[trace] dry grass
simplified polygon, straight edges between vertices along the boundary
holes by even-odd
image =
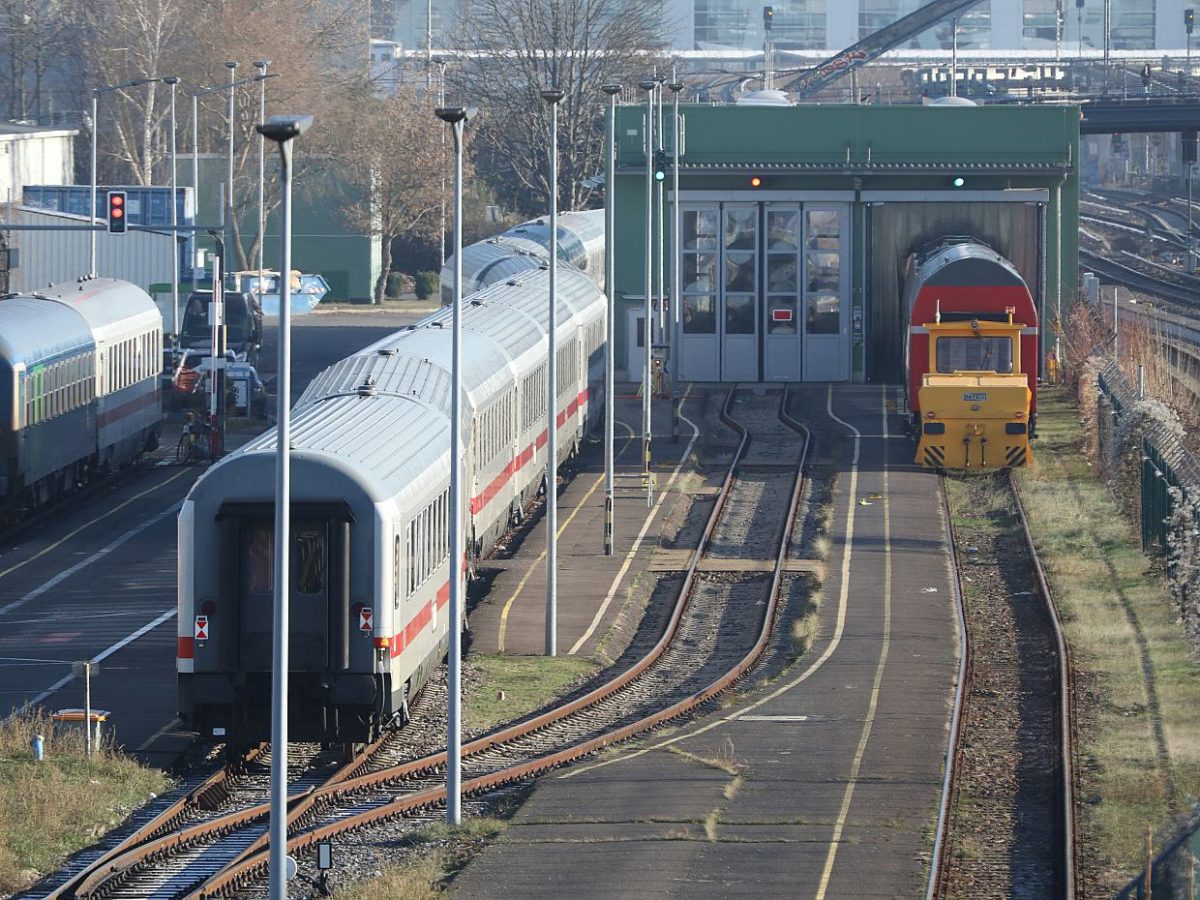
[[[1133,530],[1122,518],[1107,489],[1085,462],[1077,426],[1079,414],[1061,391],[1042,393],[1039,426],[1042,437],[1035,449],[1037,466],[1019,476],[1031,523],[1065,626],[1078,676],[1077,700],[1083,728],[1077,758],[1083,761],[1080,824],[1084,842],[1094,848],[1103,868],[1088,894],[1110,893],[1139,868],[1147,826],[1161,833],[1186,797],[1200,796],[1200,678],[1183,629],[1165,587],[1141,553]]]
[[[553,657],[489,654],[472,656],[471,661],[479,670],[479,689],[465,701],[465,724],[468,731],[473,733],[492,729],[498,725],[516,720],[566,693],[598,670],[598,664],[590,659],[568,656]]]
[[[809,651],[820,630],[820,612],[822,597],[818,584],[814,586],[805,606],[803,613],[792,621],[790,632],[793,662]]]
[[[439,823],[428,826],[404,839],[400,849],[408,851],[403,861],[387,867],[380,876],[355,882],[337,889],[332,896],[337,900],[427,900],[443,896],[450,881],[480,845],[495,838],[506,828],[505,822],[490,818],[466,819],[460,827],[454,828]]]
[[[165,776],[109,749],[85,756],[83,731],[71,728],[56,728],[44,713],[35,712],[0,721],[0,894],[20,890],[59,867],[70,854],[94,842],[100,836],[126,819],[130,812],[170,785]],[[40,764],[34,761],[30,741],[35,732],[46,737],[46,760]]]

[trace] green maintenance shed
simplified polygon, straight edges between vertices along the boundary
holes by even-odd
[[[680,242],[675,254],[670,246],[674,172],[670,101],[664,111],[665,152],[648,159],[645,143],[646,105],[616,107],[616,172],[610,173],[616,216],[616,362],[630,380],[641,380],[644,353],[645,267],[649,249],[659,246],[657,217],[647,243],[647,167],[652,181],[651,213],[658,216],[657,185],[662,184],[666,222],[661,230],[666,273],[660,293],[656,265],[652,270],[653,341],[675,378],[691,381],[897,381],[902,378],[906,324],[903,311],[904,273],[909,257],[942,237],[966,235],[983,241],[1011,260],[1032,290],[1045,336],[1075,291],[1077,274],[1079,109],[1074,106],[970,106],[682,105],[679,180]],[[680,304],[672,296],[672,266],[680,269]]]

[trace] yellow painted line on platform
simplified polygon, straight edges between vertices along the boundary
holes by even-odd
[[[497,646],[498,652],[504,653],[508,617],[511,609],[539,564],[546,559],[547,551],[543,550],[530,566],[506,602],[501,613]],[[606,478],[606,473],[602,473],[559,528],[557,533],[560,538],[571,522]],[[618,455],[624,454],[635,435],[633,430],[626,422],[618,422],[628,432],[628,436]]]
[[[882,470],[884,574],[883,581],[884,620],[882,645],[873,683],[868,710],[835,826],[816,895],[816,900],[825,900],[837,854],[847,821],[862,763],[875,720],[884,672],[889,653],[892,610],[892,560],[888,467],[888,428],[886,398],[886,386],[883,390],[882,432],[884,460]]]
[[[92,520],[80,526],[57,541],[30,557],[0,572],[1,578],[27,565],[54,550],[83,531],[100,522],[142,497],[163,487],[186,474],[191,469],[185,468],[163,481],[135,495]]]
[[[862,436],[860,431],[834,414],[832,408],[833,388],[830,384],[827,396],[827,415],[847,428],[853,434],[854,448],[851,461],[845,540],[840,575],[839,603],[834,634],[821,656],[795,678],[784,684],[761,699],[695,730],[611,759],[586,766],[575,767],[558,777],[565,779],[613,764],[630,760],[650,752],[668,747],[734,721],[756,710],[808,680],[822,667],[838,648],[844,632],[848,605],[849,577],[854,533],[859,462]]]

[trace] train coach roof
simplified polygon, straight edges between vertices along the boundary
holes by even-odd
[[[94,347],[94,341],[85,321],[75,312],[57,303],[34,297],[18,295],[0,301],[0,358],[10,365],[20,363],[30,365],[74,351],[86,350]]]
[[[521,311],[532,318],[545,332],[549,326],[549,313],[547,299],[549,295],[549,275],[548,270],[540,269],[528,273],[515,281],[491,286],[479,292],[471,298]],[[603,300],[599,288],[584,274],[576,269],[563,267],[557,272],[558,322],[559,327],[573,324],[572,319],[580,314],[591,304]]]
[[[110,330],[124,331],[127,325],[138,319],[150,320],[155,318],[161,326],[161,317],[153,300],[148,294],[129,282],[115,279],[97,278],[79,282],[63,282],[52,285],[38,294],[75,310],[85,321],[97,338],[105,338]]]
[[[414,399],[383,394],[372,396],[343,395],[318,400],[296,410],[291,423],[290,442],[296,453],[308,452],[337,458],[339,465],[349,467],[375,502],[390,498],[402,501],[405,490],[419,489],[431,467],[446,472],[449,468],[449,422],[446,417]],[[277,432],[272,429],[229,457],[232,462],[239,454],[275,453]]]
[[[354,392],[370,378],[376,392],[416,397],[448,416],[450,404],[450,328],[415,326],[390,335],[360,352],[329,367],[314,379],[297,404],[297,408],[332,394]],[[506,377],[508,359],[491,338],[473,332],[463,331],[463,387],[468,400],[473,403],[481,399],[477,392],[493,379]],[[463,405],[464,426],[471,415],[470,405]]]
[[[505,305],[488,302],[481,292],[463,301],[462,326],[464,330],[481,334],[490,338],[502,349],[509,359],[515,361],[531,349],[538,348],[544,356],[545,350],[545,332],[526,314]],[[452,325],[452,309],[446,308],[435,313],[422,322],[422,326],[436,323],[448,331]]]

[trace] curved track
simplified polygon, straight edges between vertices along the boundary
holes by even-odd
[[[809,443],[795,437],[808,431],[786,415],[786,390],[777,414],[790,438],[791,454],[751,452],[751,431],[730,414],[737,391],[730,394],[721,417],[742,436],[701,537],[691,555],[671,617],[658,643],[634,665],[587,693],[541,714],[464,745],[464,794],[479,794],[559,766],[694,710],[730,688],[754,666],[769,642],[788,544],[803,484],[802,472]],[[267,861],[266,803],[259,803],[180,831],[156,828],[156,838],[107,856],[102,865],[73,881],[79,888],[59,896],[120,896],[123,889],[144,897],[149,890],[163,896],[218,896],[237,889],[262,873]],[[319,786],[308,776],[289,809],[289,853],[296,853],[318,841],[381,821],[443,804],[445,752],[398,764],[386,764],[388,737],[351,763],[320,779]],[[730,545],[748,525],[738,522],[739,510],[756,509],[759,501],[744,496],[750,490],[761,500],[763,478],[776,481],[783,470],[792,489],[772,484],[779,509],[775,527],[758,522],[753,525],[756,535],[775,530],[773,575],[752,568],[710,574],[701,570],[701,559],[718,557],[713,545]],[[188,848],[219,846],[226,849],[216,855]],[[141,880],[155,872],[157,887]],[[779,438],[778,428],[763,443]]]
[[[964,679],[956,702],[952,754],[928,897],[982,896],[1073,897],[1075,890],[1073,733],[1069,652],[1014,481],[1009,475],[995,480],[964,479],[970,512],[956,528],[947,502],[946,513],[954,546],[960,608],[966,625]]]

